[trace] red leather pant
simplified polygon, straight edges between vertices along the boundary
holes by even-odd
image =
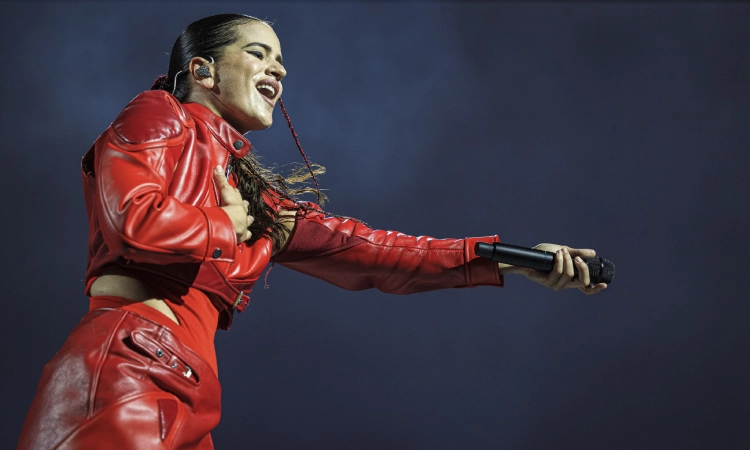
[[[195,353],[178,341],[167,328],[135,314],[120,310],[95,310],[86,314],[70,335],[62,348],[44,368],[37,392],[26,418],[19,442],[18,449],[213,449],[210,431],[218,424],[220,416],[220,388],[218,380],[208,364]]]

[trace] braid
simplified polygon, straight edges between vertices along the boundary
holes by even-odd
[[[315,163],[310,163],[304,152],[280,98],[279,103],[298,148],[305,162],[304,166],[300,165],[289,176],[284,177],[262,166],[252,152],[243,158],[230,162],[237,181],[237,186],[243,199],[249,202],[248,214],[254,217],[254,221],[249,228],[253,236],[247,243],[252,244],[264,236],[272,239],[274,251],[278,251],[282,240],[287,230],[279,219],[279,214],[273,205],[280,205],[281,210],[293,211],[300,210],[307,212],[323,212],[327,215],[344,220],[352,220],[368,226],[364,221],[326,212],[307,202],[297,202],[297,197],[308,192],[317,195],[318,203],[322,206],[327,199],[326,195],[320,191],[316,176],[325,173],[325,167]],[[311,177],[316,187],[303,186]],[[303,184],[298,188],[290,188],[294,184]]]
[[[327,197],[316,188],[305,186],[291,189],[290,185],[303,183],[314,175],[325,173],[324,167],[314,163],[299,167],[286,177],[276,173],[262,166],[252,152],[244,157],[231,161],[231,170],[237,181],[237,187],[243,199],[249,201],[248,214],[254,218],[253,222],[248,228],[253,235],[247,244],[252,244],[261,238],[266,237],[272,239],[274,251],[278,251],[283,238],[286,232],[286,228],[279,219],[279,213],[274,206],[279,205],[279,210],[295,211],[299,209],[307,209],[303,203],[297,203],[297,197],[307,193],[315,193],[322,204]]]
[[[300,152],[311,175],[313,180],[316,187],[316,193],[318,200],[321,204],[323,203],[319,189],[318,182],[307,158],[302,148],[297,135],[293,128],[290,118],[284,107],[283,102],[281,98],[279,98],[279,104],[283,114],[286,120],[291,133]]]

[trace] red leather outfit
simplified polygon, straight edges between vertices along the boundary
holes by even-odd
[[[219,313],[218,328],[229,329],[234,310],[243,311],[249,302],[249,292],[271,259],[272,243],[264,238],[251,245],[237,244],[232,221],[219,206],[218,190],[211,171],[217,164],[226,169],[231,156],[241,158],[250,151],[250,143],[229,124],[198,103],[182,104],[165,91],[153,90],[138,95],[99,138],[83,159],[83,187],[90,227],[87,284],[113,266],[126,270],[153,290],[156,296],[178,306],[186,289],[195,288],[206,294]],[[134,313],[116,309],[91,311],[74,330],[63,348],[47,365],[22,432],[19,448],[86,448],[87,443],[98,442],[93,448],[108,448],[107,439],[122,433],[131,436],[113,441],[112,448],[212,448],[209,433],[219,418],[219,389],[216,377],[205,361],[178,340],[167,328]],[[376,288],[385,292],[404,294],[445,288],[503,284],[496,265],[473,254],[475,241],[494,242],[498,237],[451,239],[415,237],[392,231],[374,230],[355,220],[327,216],[313,203],[298,209],[295,227],[287,245],[272,261],[350,290]]]

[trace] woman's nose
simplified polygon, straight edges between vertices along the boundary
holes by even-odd
[[[274,64],[269,65],[266,72],[273,77],[278,81],[285,77],[287,73],[283,65],[275,61]]]

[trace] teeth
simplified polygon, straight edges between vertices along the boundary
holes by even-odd
[[[257,86],[257,89],[265,89],[270,90],[272,98],[276,94],[275,90],[272,86],[263,84]]]

